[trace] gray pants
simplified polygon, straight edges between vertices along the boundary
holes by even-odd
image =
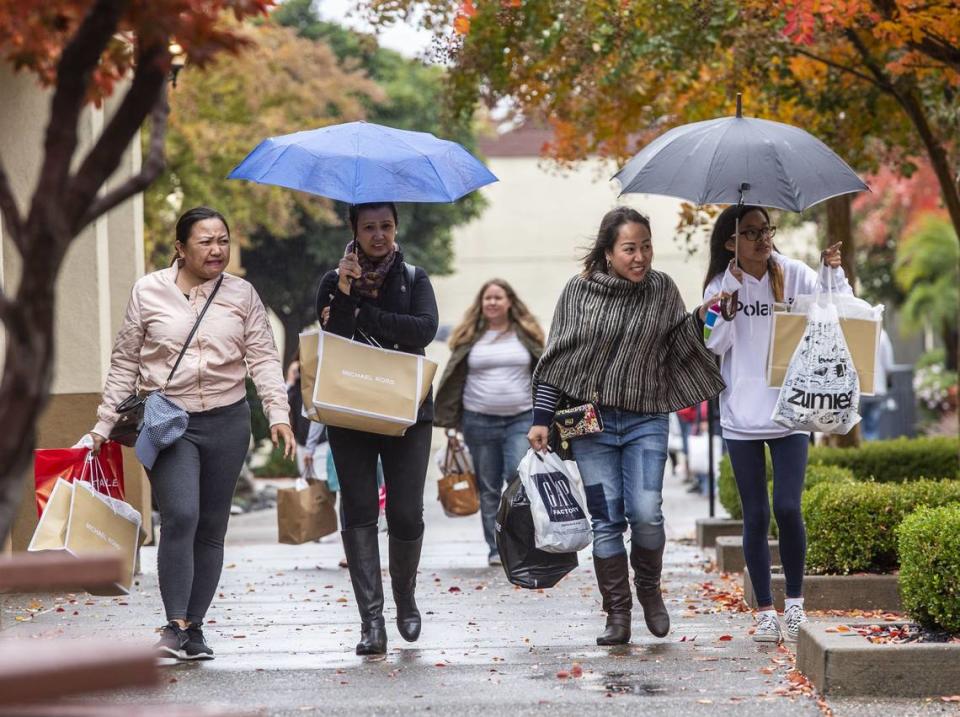
[[[168,621],[178,619],[201,624],[218,587],[223,561],[223,547],[234,491],[248,448],[250,436],[250,409],[245,399],[231,405],[190,415],[187,431],[177,442],[160,453],[149,476],[161,517],[161,535],[158,548],[158,571],[160,591]]]

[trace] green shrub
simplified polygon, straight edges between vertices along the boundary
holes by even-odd
[[[900,590],[905,609],[916,621],[928,627],[943,629],[953,633],[960,633],[960,504],[932,509],[924,508],[906,517],[897,530],[898,550],[901,560],[899,580]]]
[[[807,569],[813,573],[846,574],[857,572],[888,572],[899,567],[895,530],[905,516],[922,506],[936,507],[960,502],[960,480],[919,480],[903,483],[856,482],[852,483],[822,483],[805,492],[803,498],[803,509],[807,532]]]
[[[867,442],[856,448],[814,447],[810,449],[809,462],[850,468],[857,480],[875,480],[881,482],[900,482],[914,480],[920,477],[931,479],[957,478],[960,467],[960,438],[948,437],[903,438],[883,441]]]
[[[259,478],[288,477],[297,477],[299,473],[296,462],[284,456],[284,450],[282,446],[272,446],[267,462],[253,471],[254,475]]]

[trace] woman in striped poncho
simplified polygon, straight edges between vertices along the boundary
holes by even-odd
[[[598,405],[604,430],[572,440],[571,446],[585,486],[594,535],[594,566],[607,618],[605,631],[597,640],[599,645],[624,644],[630,641],[632,596],[629,585],[628,559],[622,536],[629,524],[631,535],[630,557],[637,594],[649,631],[661,638],[669,632],[669,616],[661,596],[660,583],[665,536],[661,508],[664,467],[667,456],[668,414],[716,396],[725,387],[715,361],[703,344],[703,318],[708,301],[695,312],[687,312],[672,278],[652,269],[653,251],[649,220],[631,208],[619,207],[604,215],[594,247],[584,259],[584,270],[566,285],[556,307],[547,346],[534,374],[534,424],[527,437],[535,450],[547,450],[549,428],[559,405],[575,406],[591,401]]]

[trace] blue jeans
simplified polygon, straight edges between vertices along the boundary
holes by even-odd
[[[645,549],[658,550],[665,545],[665,532],[662,511],[662,486],[667,453],[669,425],[667,414],[640,414],[608,407],[600,407],[605,430],[600,433],[582,437],[570,442],[583,481],[593,529],[593,555],[599,558],[610,558],[626,552],[622,536],[629,523],[632,540]]]
[[[526,436],[533,420],[532,410],[511,416],[496,416],[464,410],[461,427],[474,464],[480,495],[481,517],[484,535],[491,555],[496,553],[495,522],[504,485],[516,471],[529,446]]]

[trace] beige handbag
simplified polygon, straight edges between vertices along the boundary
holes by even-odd
[[[313,393],[305,405],[312,406],[314,415],[308,417],[327,425],[392,436],[402,436],[417,420],[419,408],[428,395],[438,365],[425,357],[353,341],[331,333],[320,331],[301,335],[301,360],[310,355],[310,342],[315,342],[316,363],[301,363],[301,380],[304,387],[313,382]]]

